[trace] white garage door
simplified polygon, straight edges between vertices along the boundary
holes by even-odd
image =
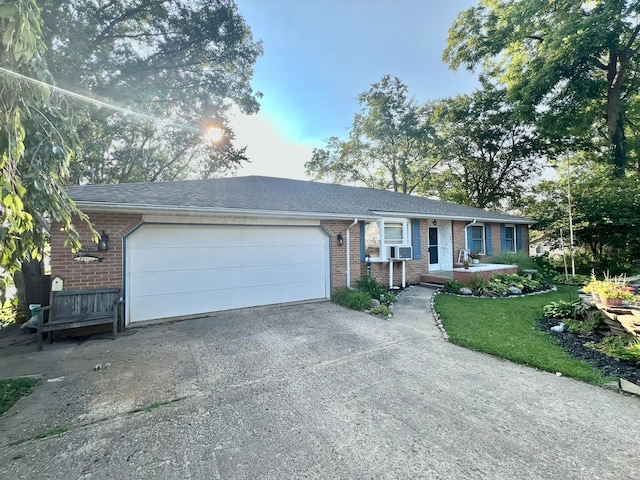
[[[318,227],[270,227],[163,225],[144,224],[129,236],[126,243],[126,297],[127,323],[246,307],[329,297],[329,239]]]

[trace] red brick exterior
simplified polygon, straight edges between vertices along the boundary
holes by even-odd
[[[457,263],[459,251],[466,248],[465,237],[465,228],[470,222],[453,221],[453,241],[454,263]],[[499,255],[501,252],[501,223],[484,223],[485,230],[489,224],[491,228],[491,239],[492,255]],[[522,247],[521,254],[529,255],[529,230],[527,225],[522,225],[522,238],[517,238],[518,248]]]
[[[70,248],[64,246],[65,234],[60,231],[59,225],[52,224],[51,253],[51,267],[52,277],[61,277],[65,283],[65,289],[75,289],[109,287],[123,287],[123,237],[142,221],[142,215],[114,213],[90,213],[90,219],[98,232],[104,230],[109,236],[109,250],[104,252],[88,252],[88,254],[102,257],[104,261],[85,263],[75,260]],[[353,221],[327,220],[321,222],[321,226],[330,237],[331,247],[331,294],[346,286],[346,265],[347,229]],[[428,272],[428,220],[420,220],[421,259],[406,261],[406,284],[415,284],[420,282],[420,275]],[[355,286],[358,280],[367,275],[367,264],[361,261],[360,242],[360,224],[355,224],[350,230],[350,246],[351,286]],[[459,250],[465,248],[464,228],[470,222],[453,221],[453,251],[455,263]],[[389,262],[371,262],[371,277],[385,285],[389,283]],[[83,222],[75,221],[83,245],[94,246],[89,230]],[[494,254],[500,253],[500,223],[492,223],[492,245]],[[393,282],[396,287],[402,284],[402,262],[394,262]],[[528,229],[523,225],[522,236],[523,253],[528,254]],[[337,238],[341,233],[344,243],[340,247]]]
[[[346,229],[353,222],[347,221],[322,221],[321,225],[331,238],[331,290],[332,296],[339,289],[346,287]],[[427,220],[420,220],[421,251],[422,259],[406,261],[406,271],[405,276],[406,284],[416,284],[420,282],[420,274],[425,273],[428,269],[428,224]],[[367,263],[361,261],[360,240],[360,225],[356,224],[350,230],[350,253],[351,275],[351,286],[354,287],[359,280],[367,275]],[[385,285],[389,284],[389,262],[371,262],[371,276],[377,281]],[[394,286],[400,286],[402,282],[402,262],[394,262]],[[344,239],[344,246],[338,246],[337,234],[342,234]]]
[[[73,254],[68,246],[64,246],[65,235],[57,224],[52,224],[51,245],[51,269],[52,277],[59,277],[64,279],[64,289],[76,289],[116,287],[122,288],[123,274],[123,236],[140,223],[142,219],[141,215],[132,215],[116,213],[89,213],[90,219],[95,229],[100,233],[103,229],[109,236],[109,251],[87,252],[87,254],[103,258],[102,262],[85,263],[74,259],[77,254]],[[83,222],[76,220],[74,224],[79,233],[83,246],[94,246],[88,226]]]

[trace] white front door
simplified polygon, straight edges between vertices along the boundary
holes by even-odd
[[[125,280],[127,323],[163,318],[183,316],[252,306],[265,305],[330,297],[329,272],[329,239],[319,227],[169,225],[155,224],[144,224],[126,239]]]

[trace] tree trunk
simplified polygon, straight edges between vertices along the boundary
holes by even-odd
[[[614,168],[614,174],[620,178],[624,177],[626,166],[626,139],[624,131],[623,117],[621,97],[622,85],[628,62],[628,57],[623,54],[619,55],[614,49],[610,49],[609,60],[607,75],[609,87],[607,95],[607,128],[613,156],[612,161]]]
[[[36,260],[25,260],[22,264],[22,269],[14,274],[14,281],[17,291],[19,315],[30,316],[29,308],[29,304],[40,304],[42,296],[41,284],[42,280],[42,263]]]

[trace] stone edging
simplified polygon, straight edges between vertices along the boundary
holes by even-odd
[[[449,342],[449,337],[442,323],[439,315],[435,309],[435,297],[440,294],[442,289],[436,289],[433,294],[430,301],[430,309],[436,325],[440,331],[442,337],[445,341]]]

